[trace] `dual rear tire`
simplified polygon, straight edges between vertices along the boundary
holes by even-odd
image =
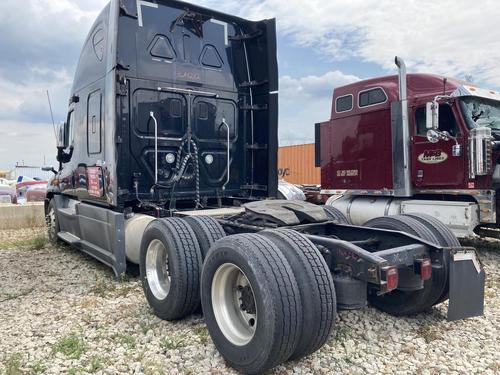
[[[431,256],[433,267],[431,278],[423,282],[423,289],[411,291],[395,290],[381,296],[377,295],[377,290],[369,288],[368,297],[370,304],[382,311],[398,316],[411,315],[423,312],[444,301],[448,298],[448,252],[433,252]],[[371,220],[364,225],[368,227],[400,231],[413,235],[438,246],[448,247],[459,246],[459,242],[450,230],[438,220],[423,214],[413,214],[382,217]]]
[[[180,319],[195,311],[200,301],[200,296],[207,327],[215,345],[230,366],[243,373],[254,374],[260,373],[290,359],[296,360],[317,350],[326,342],[332,330],[336,314],[335,292],[332,277],[323,258],[315,246],[300,233],[289,230],[276,230],[263,232],[259,234],[241,234],[220,238],[223,230],[214,219],[195,220],[169,219],[156,220],[147,227],[141,246],[141,276],[146,296],[156,315],[163,319],[172,320]]]
[[[151,222],[146,229],[141,242],[140,261],[140,274],[145,296],[155,315],[164,320],[177,320],[193,313],[198,307],[200,303],[200,277],[202,265],[202,256],[198,242],[192,229],[184,220],[176,218],[158,219]]]

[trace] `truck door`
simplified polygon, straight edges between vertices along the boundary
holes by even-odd
[[[440,105],[439,122],[439,130],[444,131],[448,131],[457,141],[462,147],[461,155],[457,156],[453,155],[452,148],[457,143],[453,140],[441,140],[437,143],[431,143],[427,140],[426,117],[426,108],[424,105],[413,108],[413,123],[412,152],[412,177],[415,186],[419,188],[439,187],[440,188],[456,188],[464,183],[466,171],[466,164],[464,138],[460,131],[458,124],[456,120],[455,108],[447,104]]]

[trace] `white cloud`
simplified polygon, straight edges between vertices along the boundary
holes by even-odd
[[[56,121],[63,121],[69,94],[72,82],[72,77],[66,69],[56,70],[51,70],[47,68],[41,68],[33,67],[26,72],[26,77],[23,82],[13,82],[6,79],[0,74],[0,94],[0,113],[0,120],[6,120],[40,122],[45,122],[50,121],[50,113],[47,100],[46,91],[50,93]]]
[[[295,78],[286,75],[280,78],[280,93],[282,98],[286,100],[307,99],[318,97],[331,97],[334,88],[358,81],[360,79],[353,75],[347,75],[337,70],[328,72],[321,76],[310,76]]]
[[[233,0],[191,0],[196,4],[255,20],[276,17],[280,34],[289,36],[296,46],[310,47],[308,61],[289,62],[290,65],[303,63],[314,64],[317,58],[326,58],[333,61],[360,61],[374,63],[388,72],[395,72],[393,57],[398,54],[405,59],[411,71],[425,71],[462,78],[470,73],[478,83],[500,88],[500,30],[498,26],[500,8],[496,0],[484,0],[478,2],[443,0],[380,1],[376,0],[248,0],[244,2]],[[0,106],[0,163],[13,162],[12,152],[21,149],[24,156],[33,151],[22,146],[31,138],[43,145],[50,145],[45,153],[49,156],[52,151],[53,133],[47,124],[50,120],[44,90],[50,89],[56,113],[56,121],[63,120],[75,65],[84,39],[94,20],[109,0],[24,0],[1,0],[0,8]],[[355,81],[357,77],[337,71],[331,71],[322,75],[303,77],[282,76],[280,91],[280,138],[286,143],[312,140],[313,124],[329,118],[333,88]],[[30,159],[39,158],[39,153],[34,151]],[[22,135],[19,140],[11,135],[17,132]]]
[[[19,162],[41,165],[45,157],[48,163],[55,163],[55,141],[48,108],[46,90],[50,91],[56,122],[64,120],[74,71],[82,44],[93,22],[108,0],[27,0],[20,2],[16,0],[1,0],[0,5],[0,50],[2,54],[0,61],[0,168],[8,168]]]
[[[500,30],[497,23],[500,18],[500,8],[497,1],[489,0],[478,2],[443,0],[438,2],[433,0],[409,1],[388,0],[381,2],[377,0],[338,0],[329,2],[318,0],[265,0],[260,2],[251,2],[243,9],[253,18],[277,17],[280,32],[291,36],[298,45],[314,47],[332,59],[337,60],[348,58],[375,63],[388,70],[393,70],[393,56],[399,55],[406,59],[410,68],[417,71],[426,71],[463,78],[467,74],[472,74],[479,82],[500,87],[500,49],[498,45],[500,38]]]
[[[346,75],[339,71],[332,71],[320,76],[310,76],[298,78],[294,78],[289,76],[283,76],[280,80],[280,111],[279,130],[280,140],[282,145],[299,143],[312,142],[314,134],[314,124],[328,120],[330,117],[331,110],[333,89],[359,80],[358,76]]]
[[[49,165],[51,164],[55,166],[56,146],[55,137],[52,125],[45,124],[0,120],[0,169],[7,169],[11,168],[17,163],[23,163],[30,165],[41,166],[44,162]]]

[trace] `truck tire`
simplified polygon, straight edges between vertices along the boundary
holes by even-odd
[[[426,214],[418,213],[413,214],[405,214],[404,216],[410,217],[418,221],[432,231],[441,246],[452,247],[460,247],[461,245],[458,239],[455,235],[444,223],[430,215]]]
[[[204,264],[201,277],[202,303],[206,324],[215,346],[231,367],[245,374],[256,374],[264,372],[289,359],[297,347],[302,329],[302,305],[297,283],[292,269],[280,250],[266,237],[256,234],[238,234],[218,240],[209,252]]]
[[[310,354],[322,347],[329,337],[333,329],[336,316],[336,297],[334,283],[329,269],[324,259],[316,247],[303,235],[293,230],[279,229],[266,231],[258,233],[268,238],[278,247],[289,263],[296,278],[302,303],[303,315],[302,331],[300,335],[300,340],[290,359],[297,360]]]
[[[418,213],[413,214],[409,214],[405,215],[413,218],[417,220],[430,229],[435,235],[439,240],[439,245],[446,247],[460,247],[461,245],[458,239],[455,235],[444,223],[430,215],[426,214]],[[435,304],[436,305],[441,303],[447,300],[449,296],[449,279],[447,279],[445,289],[442,295]],[[445,253],[445,260],[444,267],[448,268],[449,260],[449,253]]]
[[[364,226],[369,227],[382,229],[386,229],[404,232],[421,238],[426,241],[431,242],[435,244],[439,244],[439,240],[432,232],[432,231],[415,219],[406,216],[400,215],[392,216],[379,217],[371,220],[364,224]]]
[[[50,243],[54,245],[60,244],[63,242],[59,239],[58,235],[60,228],[56,213],[55,200],[51,199],[47,208],[47,212],[45,217],[47,229],[48,239]]]
[[[199,244],[203,259],[205,259],[211,246],[217,241],[222,238],[226,236],[226,234],[224,230],[217,220],[211,217],[197,216],[190,216],[183,219],[188,223],[195,234]]]
[[[200,304],[200,277],[202,265],[202,259],[200,249],[195,235],[191,228],[184,220],[177,218],[155,219],[147,227],[143,235],[140,252],[140,274],[145,296],[155,315],[164,320],[178,320],[193,313]]]
[[[406,291],[396,290],[378,297],[376,289],[368,289],[368,301],[375,307],[382,311],[396,316],[413,315],[428,310],[438,301],[445,291],[448,276],[446,267],[433,268],[432,277],[428,280],[424,281],[424,288],[416,291]],[[398,215],[394,216],[382,217],[371,220],[364,225],[368,227],[400,231],[417,236],[429,242],[437,244],[440,242],[433,233],[429,229],[414,218]],[[444,258],[439,261],[444,263]]]
[[[323,206],[323,209],[327,215],[329,219],[335,221],[339,224],[350,224],[350,223],[346,216],[339,210],[334,207],[330,206]]]

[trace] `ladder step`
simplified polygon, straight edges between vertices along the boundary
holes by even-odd
[[[72,207],[68,207],[70,208],[58,208],[58,213],[60,213],[66,216],[75,216],[76,214],[76,210]]]
[[[254,106],[248,105],[244,105],[240,106],[240,109],[246,111],[263,111],[268,110],[268,105],[266,104],[262,105],[252,105]]]
[[[263,191],[267,191],[268,189],[267,185],[260,185],[254,184],[256,185],[245,185],[241,186],[241,189],[244,190],[252,190]]]
[[[68,232],[59,232],[58,235],[59,238],[68,243],[73,245],[78,243],[82,240],[80,238]]]
[[[266,150],[268,149],[268,145],[266,144],[261,145],[257,144],[247,144],[245,145],[246,149],[251,150]]]
[[[269,83],[269,81],[268,80],[265,80],[261,81],[257,81],[243,82],[238,86],[241,88],[245,88],[261,86]]]
[[[229,35],[229,40],[234,41],[244,41],[254,39],[262,36],[263,34],[264,33],[260,30],[257,30],[259,31],[253,33],[240,35],[230,36]]]

